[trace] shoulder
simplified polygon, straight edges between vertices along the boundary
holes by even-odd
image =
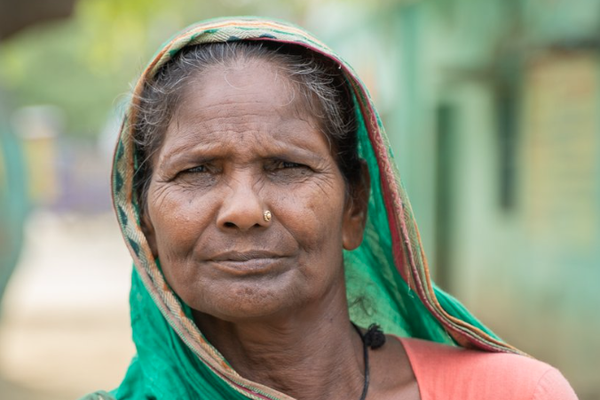
[[[401,338],[401,341],[408,356],[419,386],[423,400],[440,398],[490,400],[512,399],[551,400],[572,400],[577,398],[569,384],[559,371],[549,365],[534,359],[519,355],[502,353],[490,353],[453,347],[422,340]]]

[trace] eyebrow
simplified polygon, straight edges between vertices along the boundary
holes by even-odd
[[[222,143],[201,143],[194,146],[179,145],[168,151],[163,157],[163,162],[158,165],[162,169],[169,169],[175,166],[180,165],[218,160],[227,158],[231,155],[220,151]],[[270,150],[266,150],[263,154],[258,154],[257,159],[267,160],[270,159],[295,160],[300,162],[304,161],[310,163],[323,163],[324,157],[317,152],[291,143],[291,146],[282,147],[278,146]]]

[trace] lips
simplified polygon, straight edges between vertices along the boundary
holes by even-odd
[[[257,250],[250,251],[245,251],[241,252],[237,251],[230,251],[218,254],[212,257],[209,257],[209,261],[226,261],[241,262],[259,259],[271,259],[282,258],[283,256],[279,254],[273,252]]]
[[[288,257],[271,251],[254,250],[252,251],[230,251],[218,254],[207,259],[207,261],[213,264],[218,268],[225,271],[236,275],[263,274],[274,270],[281,266],[283,260]]]

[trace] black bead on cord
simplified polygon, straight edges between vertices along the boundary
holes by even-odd
[[[363,336],[359,327],[353,323],[352,324],[359,335],[363,343],[364,371],[364,380],[363,389],[360,400],[365,400],[367,395],[370,381],[370,373],[368,352],[368,348],[377,349],[384,345],[386,340],[385,335],[378,324],[371,324]]]

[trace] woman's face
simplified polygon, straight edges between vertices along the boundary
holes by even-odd
[[[361,243],[365,217],[364,202],[346,201],[344,180],[316,120],[305,112],[304,99],[296,93],[292,84],[276,67],[264,61],[250,60],[240,66],[208,68],[188,86],[166,132],[162,146],[153,159],[153,174],[149,188],[143,226],[155,256],[159,257],[164,274],[170,286],[191,308],[228,321],[262,318],[291,311],[324,298],[343,283],[342,248],[353,249]],[[263,218],[266,209],[273,215],[269,222]]]

